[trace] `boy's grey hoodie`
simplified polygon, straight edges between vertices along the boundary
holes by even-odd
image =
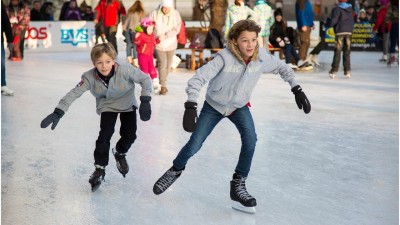
[[[247,65],[243,60],[238,59],[237,54],[226,48],[216,54],[215,58],[197,70],[195,74],[188,82],[188,86],[186,90],[188,97],[188,101],[192,102],[196,102],[203,84],[209,83],[206,95],[206,100],[212,107],[223,115],[227,116],[237,109],[246,105],[250,100],[252,92],[260,77],[264,73],[269,73],[280,74],[281,78],[285,81],[289,83],[291,87],[298,85],[295,79],[294,72],[288,65],[276,57],[268,53],[262,48],[258,49],[252,59]]]
[[[71,90],[60,100],[58,105],[56,108],[60,109],[66,112],[71,104],[85,92],[89,90],[96,99],[96,110],[99,115],[103,112],[126,112],[133,111],[133,106],[138,108],[138,104],[135,95],[135,82],[141,85],[141,96],[150,96],[153,88],[151,78],[139,69],[134,67],[130,64],[123,62],[117,62],[115,65],[115,75],[109,80],[108,88],[98,74],[96,68],[93,68],[86,72],[81,76],[81,80],[76,87]]]

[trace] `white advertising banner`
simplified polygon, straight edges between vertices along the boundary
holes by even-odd
[[[80,21],[68,22],[64,21],[60,22],[54,21],[45,21],[41,22],[30,22],[30,25],[25,34],[25,52],[48,52],[71,51],[89,51],[94,45],[96,36],[95,33],[94,23],[91,21]],[[123,38],[121,26],[119,26],[117,36],[118,48],[122,47]],[[100,44],[102,38],[98,38]]]

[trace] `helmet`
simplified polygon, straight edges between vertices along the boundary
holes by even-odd
[[[156,23],[156,22],[148,17],[144,18],[141,22],[141,24],[143,27],[147,27],[151,25],[155,25]]]

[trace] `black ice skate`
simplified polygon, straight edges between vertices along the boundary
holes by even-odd
[[[154,194],[158,195],[162,193],[167,189],[179,178],[181,174],[184,169],[180,170],[176,170],[172,167],[164,173],[162,177],[158,179],[156,183],[154,184],[153,189]]]
[[[104,167],[96,167],[96,169],[93,173],[89,179],[89,184],[90,182],[91,186],[93,192],[97,190],[101,184],[101,181],[104,181],[105,171]]]
[[[243,177],[235,173],[231,182],[229,183],[231,184],[230,195],[231,199],[234,201],[234,205],[232,207],[233,209],[247,213],[253,214],[255,213],[256,199],[249,194],[246,189],[245,183],[246,177]]]
[[[114,147],[112,150],[114,157],[115,155],[116,163],[117,167],[120,173],[125,177],[125,176],[129,171],[129,167],[125,157],[125,154],[118,153]]]

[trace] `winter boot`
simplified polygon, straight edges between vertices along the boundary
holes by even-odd
[[[165,94],[169,91],[168,90],[167,88],[162,86],[160,91],[160,95],[167,95]]]
[[[14,95],[14,91],[10,89],[6,86],[2,86],[1,89],[1,94],[7,96],[12,96]]]
[[[230,193],[231,200],[233,200],[236,204],[232,206],[233,208],[234,209],[248,213],[255,213],[255,208],[253,208],[257,205],[256,200],[256,199],[249,194],[246,189],[245,183],[246,177],[244,177],[235,173],[233,176],[232,181],[229,183],[231,184]],[[241,203],[239,204],[236,203]]]
[[[122,154],[117,152],[115,147],[114,149],[113,147],[112,151],[114,156],[116,160],[116,164],[119,171],[123,176],[124,178],[129,171],[129,167],[125,157],[126,155],[127,154]]]
[[[101,184],[101,181],[104,181],[105,173],[105,168],[103,166],[95,165],[96,167],[95,171],[93,173],[90,177],[89,180],[90,185],[91,183],[91,187],[93,192],[97,190]]]
[[[154,194],[158,195],[162,193],[172,185],[180,176],[184,168],[182,170],[178,170],[173,167],[172,167],[164,173],[156,182],[153,187],[153,190]]]

